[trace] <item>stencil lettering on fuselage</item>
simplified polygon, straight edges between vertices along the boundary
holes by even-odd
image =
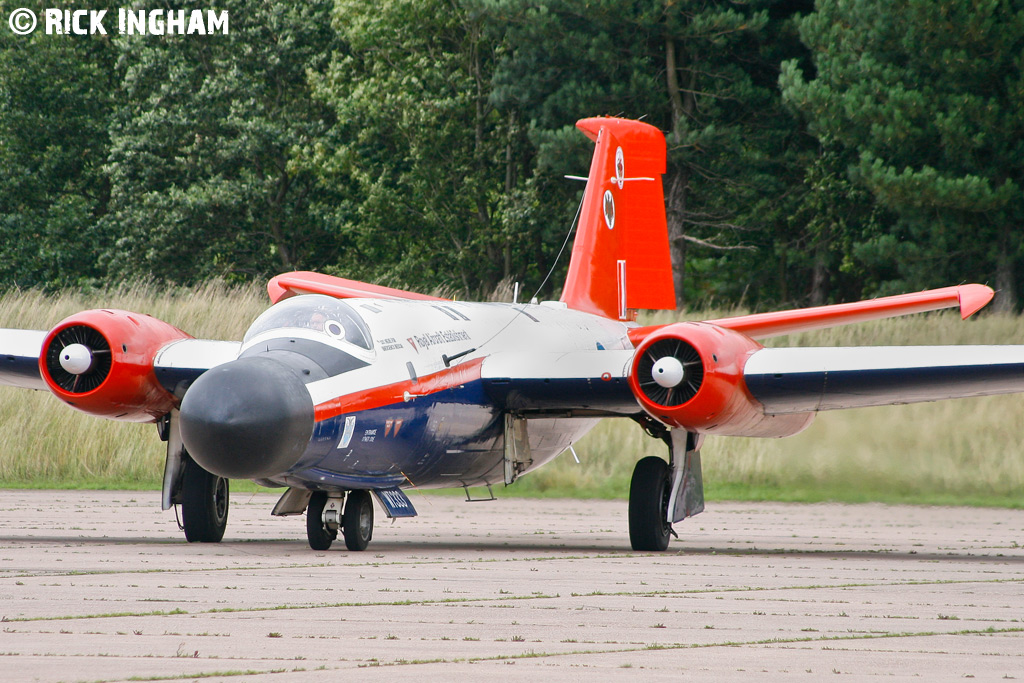
[[[394,338],[378,339],[377,343],[379,350],[383,352],[403,349],[405,345]]]

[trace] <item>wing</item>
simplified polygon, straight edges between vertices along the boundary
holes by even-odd
[[[297,271],[278,275],[269,281],[267,287],[270,298],[273,303],[295,295],[312,293],[329,295],[338,298],[371,298],[417,300],[446,301],[446,299],[337,277],[313,272]]]
[[[923,402],[955,398],[1012,393],[1024,391],[1024,346],[924,346],[920,347],[789,348],[759,350],[752,354],[743,369],[743,379],[751,395],[763,405],[765,414],[778,415],[861,407]]]
[[[481,377],[485,391],[497,407],[528,417],[553,416],[582,417],[632,415],[641,412],[628,381],[633,350],[597,350],[550,353],[505,352],[488,356],[482,364]]]
[[[198,339],[186,339],[170,343],[159,351],[154,358],[153,367],[157,378],[163,387],[180,399],[189,385],[202,374],[211,368],[236,359],[241,346],[240,342]]]
[[[850,303],[732,317],[706,321],[711,324],[736,331],[755,339],[759,339],[917,313],[959,307],[964,320],[985,306],[995,294],[991,288],[978,284],[963,285]],[[630,338],[636,346],[650,334],[666,326],[659,325],[633,328],[629,333]]]
[[[4,385],[45,391],[47,387],[40,374],[39,367],[39,357],[43,341],[47,333],[43,331],[11,329],[2,329],[0,333],[0,385]]]
[[[499,353],[484,359],[480,375],[487,395],[497,407],[523,417],[569,417],[638,416],[644,413],[666,425],[699,433],[777,438],[792,435],[807,427],[817,411],[920,402],[987,395],[1024,392],[1024,346],[977,346],[802,348],[766,349],[738,332],[704,323],[679,323],[656,332],[635,350],[579,351],[560,353]],[[673,366],[680,377],[673,379]]]
[[[189,338],[171,342],[159,349],[153,358],[152,366],[156,378],[163,387],[180,398],[187,386],[206,370],[237,357],[240,342],[194,339]],[[37,390],[48,390],[49,386],[40,373],[39,359],[44,341],[49,332],[44,331],[12,329],[0,329],[0,385],[4,385]]]

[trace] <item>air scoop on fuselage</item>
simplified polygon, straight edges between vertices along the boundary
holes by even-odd
[[[230,478],[262,478],[282,473],[295,465],[305,451],[314,427],[314,406],[303,381],[294,369],[266,355],[257,355],[237,359],[211,369],[199,377],[188,390],[180,405],[180,427],[182,440],[188,452],[198,464],[211,473]]]

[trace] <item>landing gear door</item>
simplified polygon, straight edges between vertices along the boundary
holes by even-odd
[[[668,505],[666,521],[671,524],[700,513],[704,510],[704,494],[700,450],[704,438],[703,434],[689,433],[682,429],[673,429],[669,438],[671,464],[670,465],[671,489]]]
[[[167,419],[167,452],[162,487],[161,504],[163,511],[171,508],[173,504],[180,502],[180,484],[185,462],[185,449],[180,436],[178,410],[173,408]]]
[[[506,486],[513,483],[523,471],[527,469],[532,463],[532,456],[528,437],[527,420],[505,413],[504,442],[504,478]]]

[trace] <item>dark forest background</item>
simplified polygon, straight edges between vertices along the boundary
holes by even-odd
[[[481,296],[514,279],[532,293],[555,262],[584,188],[564,175],[586,175],[593,145],[573,128],[578,118],[603,114],[643,119],[667,132],[666,204],[680,306],[738,304],[757,308],[828,303],[971,281],[986,282],[998,289],[997,307],[1016,311],[1024,291],[1024,3],[1020,0],[550,0],[306,0],[298,2],[219,0],[215,7],[231,13],[227,36],[17,36],[0,24],[0,287],[87,288],[138,279],[188,285],[214,278],[246,282],[290,269],[310,269],[412,289]],[[115,14],[120,3],[94,0],[87,7]],[[554,276],[541,296],[555,297],[562,278]],[[0,0],[0,16],[26,3]]]

